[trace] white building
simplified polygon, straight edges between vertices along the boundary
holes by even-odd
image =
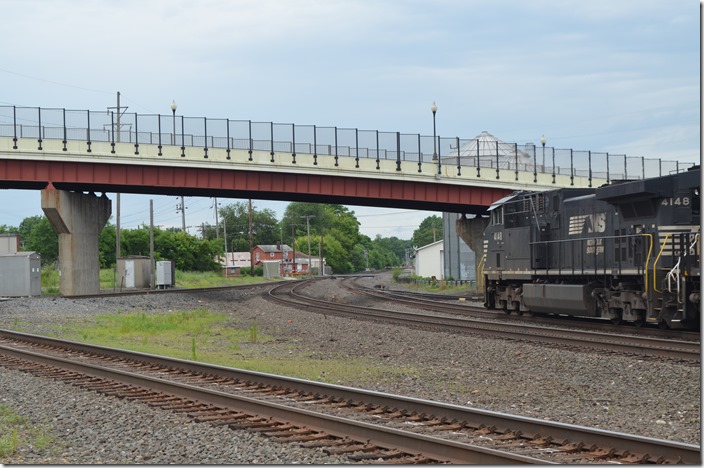
[[[441,279],[444,279],[444,269],[443,248],[444,242],[441,240],[415,249],[415,274],[422,277]]]
[[[251,265],[251,254],[248,252],[227,252],[225,257],[219,257],[219,263],[221,264],[222,270],[224,276],[239,275],[241,267],[249,268]]]

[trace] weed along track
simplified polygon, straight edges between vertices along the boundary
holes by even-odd
[[[330,454],[347,454],[350,462],[437,463],[593,463],[616,462],[645,463],[699,463],[700,454],[697,446],[575,426],[346,387],[112,349],[6,331],[0,331],[2,365],[45,377],[55,378],[76,386],[114,397],[131,400],[167,411],[184,413],[202,424],[225,425],[233,429],[259,432],[277,440],[309,448],[322,447]]]

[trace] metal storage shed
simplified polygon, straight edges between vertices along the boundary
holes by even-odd
[[[35,252],[15,252],[17,253],[0,254],[0,296],[41,296],[41,260],[40,255]]]

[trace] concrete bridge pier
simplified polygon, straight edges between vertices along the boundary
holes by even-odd
[[[59,255],[60,291],[62,295],[98,294],[100,290],[99,274],[100,270],[98,237],[111,215],[111,202],[104,193],[101,198],[92,193],[87,195],[81,193],[56,190],[51,183],[41,193],[41,206],[50,223],[59,236]]]
[[[478,215],[473,218],[467,218],[465,214],[456,220],[456,231],[458,235],[469,247],[475,254],[475,272],[477,272],[477,268],[484,252],[483,241],[483,233],[489,223],[490,217],[482,217]],[[476,281],[480,281],[478,277]]]

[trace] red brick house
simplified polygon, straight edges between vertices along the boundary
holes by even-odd
[[[288,275],[295,271],[295,274],[308,274],[310,271],[310,265],[311,261],[308,255],[300,251],[295,251],[295,262],[294,259],[294,251],[289,245],[274,244],[276,245],[258,245],[253,248],[252,253],[255,267],[259,266],[263,266],[265,261],[280,261],[280,275]]]

